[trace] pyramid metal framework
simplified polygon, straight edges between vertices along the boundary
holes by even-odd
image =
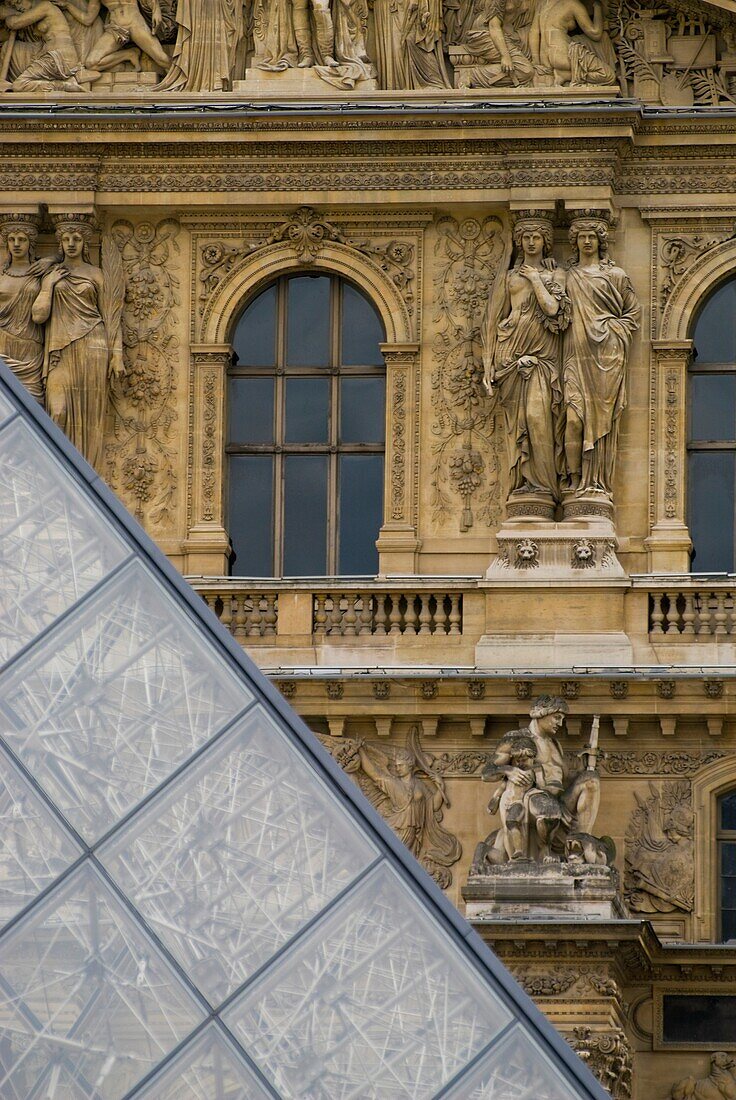
[[[0,1097],[4,1100],[120,1100],[253,1100],[266,1097],[372,1100],[442,1097],[466,1100],[604,1100],[607,1095],[278,694],[0,361],[0,955]]]

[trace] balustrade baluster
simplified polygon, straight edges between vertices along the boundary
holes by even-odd
[[[357,629],[358,634],[372,634],[373,607],[373,599],[371,593],[365,592],[360,594],[360,611]]]
[[[406,608],[404,614],[404,633],[415,635],[419,633],[419,606],[422,600],[414,594],[405,595]]]
[[[667,609],[663,626],[665,633],[673,636],[680,633],[681,622],[677,607],[678,597],[679,593],[675,591],[669,591],[666,593],[667,605]]]
[[[233,635],[237,640],[241,641],[251,632],[249,618],[246,607],[246,603],[249,598],[244,594],[239,594],[235,593],[232,598],[232,603],[234,611],[231,630]]]
[[[356,605],[358,597],[356,593],[349,593],[345,596],[346,604],[346,609],[343,622],[342,634],[346,636],[353,636],[357,634],[356,626],[357,620]]]
[[[313,628],[314,635],[324,635],[326,631],[327,610],[326,609],[326,597],[323,593],[314,595]]]
[[[661,592],[654,592],[651,594],[652,602],[650,629],[650,635],[660,635],[664,634],[663,622],[664,618],[663,602],[665,593]]]
[[[716,604],[715,607],[714,620],[715,624],[714,635],[723,635],[727,634],[727,612],[725,599],[726,594],[722,592],[716,592],[715,597]]]
[[[278,594],[276,593],[265,594],[264,634],[267,636],[274,636],[278,632],[276,627],[277,621]]]
[[[223,625],[232,632],[233,608],[233,597],[230,593],[226,592],[222,594],[222,612],[220,618]]]
[[[684,607],[681,620],[683,625],[682,630],[683,635],[695,635],[695,629],[694,625],[695,617],[695,605],[693,593],[688,591],[682,593],[684,601]]]
[[[263,630],[263,614],[261,608],[261,594],[255,594],[250,597],[251,606],[248,621],[248,628],[247,632],[249,637],[262,636]]]
[[[388,607],[390,597],[384,593],[380,593],[373,596],[374,601],[374,634],[382,636],[387,635],[387,627],[389,620]]]
[[[342,625],[343,613],[342,602],[344,598],[341,594],[333,594],[331,598],[331,606],[328,616],[328,635],[338,635],[342,634]]]
[[[696,634],[701,635],[712,635],[712,621],[710,599],[710,593],[704,592],[697,592],[694,598],[698,614],[696,626]]]
[[[394,635],[402,633],[401,626],[400,595],[395,592],[389,596],[390,604],[389,621],[390,623],[389,634]]]
[[[432,621],[431,606],[431,602],[434,598],[432,594],[426,592],[418,594],[419,606],[419,625],[418,634],[432,634],[431,619]]]
[[[450,604],[449,621],[449,635],[458,635],[462,633],[462,596],[459,594],[451,594],[449,597]]]

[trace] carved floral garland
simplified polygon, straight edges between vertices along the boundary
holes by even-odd
[[[171,522],[177,479],[175,464],[176,451],[169,443],[171,426],[177,415],[173,406],[179,341],[175,333],[178,281],[168,266],[173,252],[179,251],[176,239],[180,228],[177,220],[165,219],[157,224],[142,222],[135,226],[130,221],[118,221],[111,228],[110,235],[121,254],[125,292],[122,325],[126,374],[112,385],[113,439],[106,446],[107,480],[128,502],[138,519],[146,518],[151,525],[165,525]]]
[[[468,531],[474,522],[474,513],[489,526],[497,525],[500,520],[502,496],[501,485],[503,431],[496,431],[496,417],[489,412],[489,401],[484,389],[480,338],[481,326],[491,289],[503,251],[503,227],[498,218],[491,217],[482,222],[470,217],[459,223],[452,217],[441,217],[437,223],[435,292],[437,333],[433,345],[435,368],[432,375],[432,399],[436,416],[433,426],[432,504],[435,518],[441,523],[456,511],[450,492],[459,496],[462,503],[460,531]]]

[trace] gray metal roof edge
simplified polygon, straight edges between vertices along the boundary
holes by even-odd
[[[234,666],[247,676],[250,684],[275,710],[287,730],[297,737],[314,764],[338,789],[381,847],[389,851],[426,908],[444,925],[463,954],[470,955],[477,969],[489,971],[513,1007],[553,1050],[575,1082],[584,1088],[592,1100],[610,1100],[610,1096],[485,943],[396,836],[352,780],[346,775],[313,733],[232,636],[118,499],[99,474],[92,468],[15,376],[0,356],[0,380],[40,433],[86,486],[103,510],[113,517],[118,527],[155,573],[159,574],[186,609],[199,628],[218,648],[226,653]]]

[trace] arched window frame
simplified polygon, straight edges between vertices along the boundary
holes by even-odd
[[[736,942],[736,787],[718,795],[716,802],[717,825],[716,838],[717,851],[716,864],[718,879],[718,920],[717,933],[719,942]],[[732,898],[727,897],[727,880],[732,882]],[[733,801],[733,807],[727,806],[727,801]],[[731,904],[725,905],[728,900]]]
[[[220,576],[228,571],[229,540],[225,527],[225,448],[226,376],[234,351],[228,339],[235,319],[248,301],[277,277],[304,268],[289,242],[278,242],[247,255],[221,279],[194,320],[194,336],[190,348],[190,422],[188,480],[188,524],[184,542],[172,541],[170,551],[186,574],[193,576]],[[387,427],[384,502],[384,520],[379,539],[380,574],[414,574],[420,545],[417,529],[419,488],[418,471],[418,430],[420,398],[420,346],[417,336],[420,311],[410,312],[391,276],[359,251],[343,243],[326,241],[312,270],[341,275],[358,287],[380,311],[388,339],[382,349],[387,371]]]
[[[344,347],[345,327],[349,325],[346,298],[348,292],[360,297],[383,328],[379,311],[366,295],[343,277],[314,269],[285,273],[251,297],[234,323],[232,337],[236,342],[236,354],[228,372],[230,394],[240,380],[273,380],[273,437],[260,442],[238,440],[238,427],[231,414],[226,447],[229,472],[239,459],[270,462],[272,483],[270,560],[258,572],[235,560],[233,575],[258,575],[280,577],[365,574],[377,571],[377,558],[373,570],[345,568],[342,540],[348,536],[341,521],[343,486],[351,456],[378,457],[385,464],[386,436],[385,392],[386,366],[380,351],[386,339],[376,339],[376,355],[367,355],[371,362],[345,363]],[[324,525],[326,556],[316,555],[325,568],[314,567],[314,553],[294,554],[294,533],[287,526],[287,479],[299,461],[303,466],[313,460],[320,465],[314,469],[327,479]],[[289,351],[291,288],[304,279],[319,279],[327,284],[328,361],[319,364],[295,361]],[[350,381],[372,379],[383,381],[383,402],[380,418],[383,431],[373,430],[374,439],[345,439],[342,428]],[[275,347],[273,365],[256,365],[247,361],[247,347],[242,347],[240,363],[237,353],[237,330],[249,309],[273,290]],[[305,396],[311,381],[328,395],[325,437],[313,442],[288,437],[289,399],[301,382]],[[225,523],[235,535],[237,504],[228,504]],[[383,511],[382,484],[380,510],[375,526],[375,542],[380,532]]]

